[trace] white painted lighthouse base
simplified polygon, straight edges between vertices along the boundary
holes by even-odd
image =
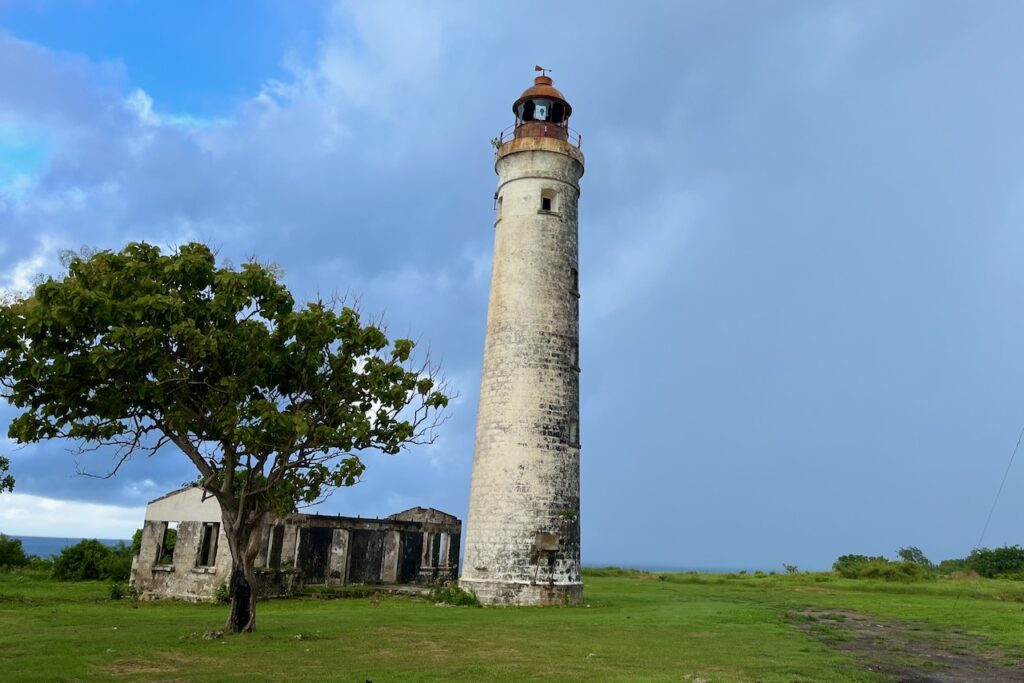
[[[463,589],[474,593],[483,605],[514,606],[576,606],[582,603],[583,593],[583,582],[571,583],[534,583],[484,580],[461,578],[460,585]]]

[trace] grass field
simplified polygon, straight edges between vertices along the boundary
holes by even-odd
[[[562,680],[691,681],[884,681],[877,659],[941,675],[951,665],[943,659],[886,648],[886,633],[898,633],[904,638],[998,666],[1018,667],[1024,652],[1024,585],[1015,582],[941,580],[908,584],[891,584],[813,574],[762,577],[700,574],[651,574],[618,570],[590,570],[585,574],[586,606],[578,608],[477,608],[436,606],[420,598],[382,596],[327,600],[300,597],[260,603],[257,634],[204,639],[204,633],[220,629],[227,613],[224,605],[110,600],[106,583],[60,583],[36,574],[0,573],[0,680],[232,680],[447,681]],[[867,655],[849,647],[864,636],[845,629],[846,617],[882,631],[870,636],[875,648]]]

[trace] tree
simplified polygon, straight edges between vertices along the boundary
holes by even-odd
[[[902,561],[915,563],[927,569],[933,569],[934,565],[924,554],[919,548],[912,546],[898,549],[898,556]]]
[[[0,567],[20,567],[28,565],[30,560],[25,554],[21,540],[0,534]]]
[[[990,578],[995,578],[1003,574],[1013,574],[1024,572],[1024,549],[1017,545],[992,548],[975,548],[966,559],[966,567],[983,577]]]
[[[208,246],[192,243],[166,254],[146,243],[132,243],[117,253],[106,251],[67,256],[65,276],[39,283],[31,294],[0,307],[0,384],[9,403],[24,411],[10,424],[9,435],[22,444],[57,438],[75,439],[81,450],[115,448],[115,465],[105,476],[112,476],[132,454],[153,454],[173,443],[198,470],[198,485],[220,503],[223,527],[232,557],[230,631],[252,631],[255,626],[255,582],[253,566],[259,547],[259,530],[269,515],[282,515],[318,501],[337,487],[354,485],[365,470],[358,453],[371,449],[393,455],[409,444],[432,441],[449,399],[430,362],[412,365],[413,342],[407,339],[389,340],[379,323],[363,323],[357,310],[340,302],[316,300],[298,308],[274,267],[251,262],[238,269],[219,265]]]
[[[15,482],[14,477],[7,473],[9,469],[9,461],[7,458],[0,456],[0,493],[7,491],[13,491]]]

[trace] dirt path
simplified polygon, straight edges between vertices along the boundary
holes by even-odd
[[[870,670],[891,676],[897,681],[911,683],[938,683],[972,681],[1017,683],[1024,680],[1024,664],[989,648],[982,649],[983,639],[918,624],[880,620],[873,616],[846,610],[813,609],[790,612],[787,616],[801,629],[832,647],[852,654],[866,663]]]

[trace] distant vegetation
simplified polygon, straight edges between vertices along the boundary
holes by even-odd
[[[918,581],[959,574],[973,575],[984,578],[997,578],[1013,580],[1024,580],[1024,550],[1018,544],[991,549],[987,548],[974,549],[966,558],[948,559],[934,565],[917,547],[902,548],[897,552],[898,560],[893,560],[880,556],[868,556],[855,554],[841,555],[833,565],[833,571],[845,578],[858,579],[880,579],[890,581]]]
[[[132,558],[130,547],[121,542],[118,546],[111,547],[94,539],[86,539],[75,545],[64,548],[59,556],[54,558],[52,571],[53,577],[63,581],[99,580],[124,581],[129,578]]]
[[[137,551],[137,543],[131,546],[121,543],[115,546],[109,546],[95,539],[86,539],[77,544],[63,548],[60,554],[45,558],[26,554],[21,540],[0,534],[0,570],[27,569],[35,573],[44,572],[59,580],[66,581],[76,581],[97,580],[119,582],[127,581],[130,574],[132,558]],[[141,530],[134,535],[137,540],[141,535]]]

